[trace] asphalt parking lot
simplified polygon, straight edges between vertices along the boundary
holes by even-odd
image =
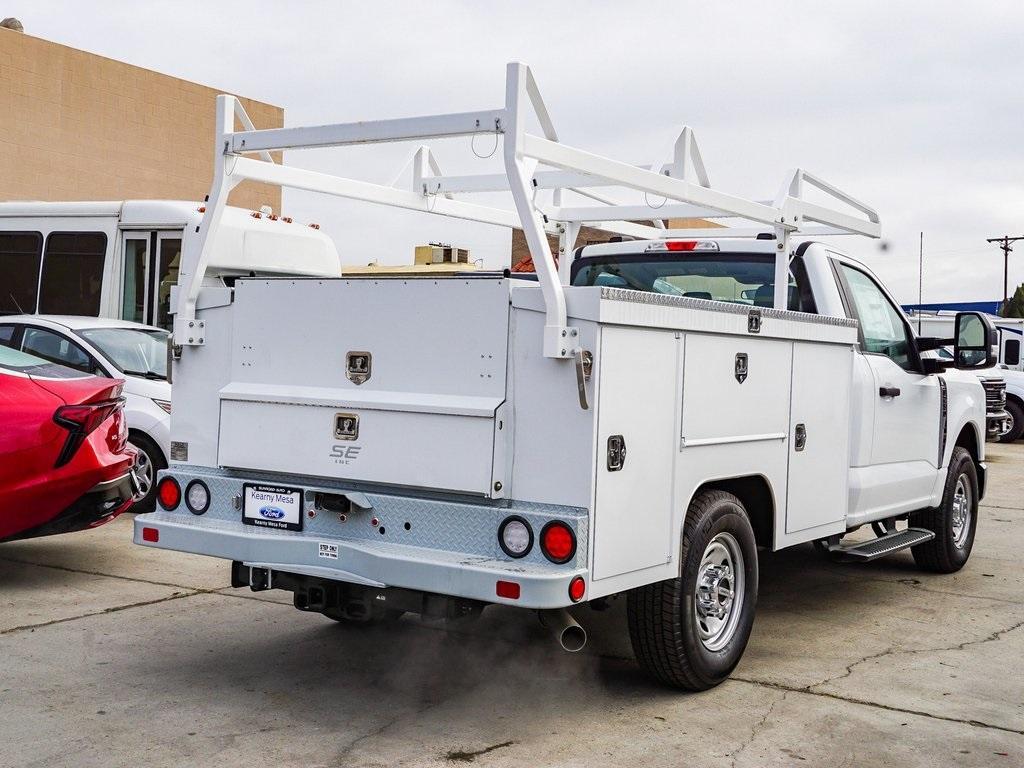
[[[132,546],[130,518],[93,531],[0,546],[0,766],[284,766],[553,765],[752,766],[783,765],[1018,766],[1024,764],[1024,528],[1024,444],[990,446],[991,488],[983,506],[974,554],[966,569],[952,576],[923,575],[905,552],[865,566],[827,563],[809,547],[763,556],[759,613],[745,658],[731,680],[707,694],[685,695],[649,683],[634,666],[626,636],[623,600],[604,613],[578,612],[592,639],[583,654],[566,655],[527,612],[492,608],[472,627],[448,627],[407,618],[388,629],[351,629],[289,607],[286,593],[254,593],[228,588],[225,562]]]

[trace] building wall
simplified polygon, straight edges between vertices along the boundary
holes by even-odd
[[[217,90],[6,29],[0,28],[0,200],[41,200],[204,199],[212,178],[215,105]],[[280,211],[281,189],[246,182],[235,189],[230,202],[251,209],[267,204]],[[242,103],[258,129],[283,126],[283,108],[243,98]]]

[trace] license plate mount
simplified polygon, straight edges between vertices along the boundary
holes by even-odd
[[[253,526],[280,530],[301,531],[303,523],[302,507],[303,491],[297,488],[256,484],[244,484],[243,489],[242,523]]]

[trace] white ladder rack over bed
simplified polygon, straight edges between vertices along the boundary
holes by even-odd
[[[174,327],[174,345],[202,345],[202,337],[186,330],[194,320],[198,293],[211,256],[210,250],[231,190],[241,181],[251,180],[524,230],[545,302],[544,356],[558,358],[574,357],[575,349],[565,349],[564,334],[569,331],[563,287],[568,278],[569,254],[582,224],[612,232],[642,238],[754,236],[772,230],[777,238],[774,307],[785,309],[790,235],[857,234],[880,237],[879,217],[872,208],[800,168],[792,171],[774,201],[751,201],[712,189],[692,129],[684,127],[675,144],[672,161],[659,166],[635,166],[561,144],[530,68],[518,62],[507,65],[505,105],[480,111],[318,126],[256,130],[236,97],[218,95],[215,173],[195,252],[184,256]],[[413,187],[407,190],[276,164],[270,153],[278,150],[411,141],[492,133],[503,140],[504,173],[443,176],[428,146],[420,146],[413,157]],[[616,204],[587,190],[595,186],[634,189],[666,200],[660,207]],[[710,230],[673,230],[664,227],[663,219],[693,217],[717,219],[737,218],[756,225]],[[510,191],[515,211],[456,200],[455,194]],[[807,201],[802,196],[807,185],[863,215],[847,213]],[[597,204],[562,206],[563,190],[573,190]],[[557,269],[545,235],[559,236],[562,270]],[[552,206],[536,205],[537,189],[554,189]],[[525,125],[531,110],[544,135],[529,133]],[[245,129],[233,130],[236,115]]]

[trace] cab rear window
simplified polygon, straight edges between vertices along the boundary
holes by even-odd
[[[775,254],[757,253],[736,253],[651,255],[645,254],[608,254],[589,257],[585,255],[573,262],[571,284],[575,286],[603,286],[761,307],[772,307],[774,303],[774,280]],[[814,313],[816,309],[802,272],[802,260],[797,257],[790,275],[788,309]]]

